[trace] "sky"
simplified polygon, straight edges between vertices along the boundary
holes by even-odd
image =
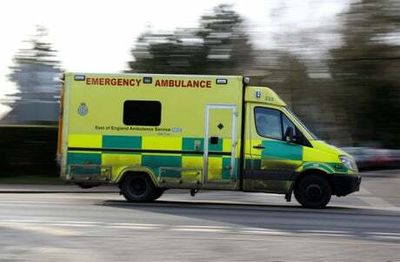
[[[0,102],[6,100],[6,95],[17,92],[15,85],[6,78],[10,72],[9,67],[13,65],[13,57],[20,48],[27,47],[24,41],[29,39],[35,34],[36,24],[48,28],[49,39],[57,51],[62,68],[68,71],[95,72],[105,72],[112,73],[127,69],[127,61],[132,60],[130,49],[134,46],[135,40],[140,34],[149,29],[156,31],[171,31],[177,28],[193,28],[198,26],[200,16],[212,10],[214,6],[223,3],[233,4],[233,8],[245,18],[245,24],[254,46],[260,49],[284,47],[285,35],[297,35],[302,32],[312,32],[315,39],[315,48],[325,50],[340,45],[340,36],[331,32],[342,26],[337,15],[348,9],[350,0],[203,0],[163,0],[33,0],[0,0]],[[10,108],[0,104],[0,119]],[[294,48],[293,52],[299,51]]]

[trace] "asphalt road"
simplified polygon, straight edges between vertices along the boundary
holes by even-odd
[[[167,192],[159,201],[149,204],[137,204],[127,203],[115,192],[115,188],[105,187],[83,192],[69,187],[0,185],[0,228],[0,261],[209,261],[400,261],[400,172],[387,171],[366,174],[363,179],[361,192],[342,198],[334,198],[329,207],[323,210],[301,209],[296,202],[286,203],[283,196],[234,192],[201,192],[193,199],[188,192],[176,191]]]

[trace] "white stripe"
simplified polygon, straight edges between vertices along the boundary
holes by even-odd
[[[160,230],[162,227],[172,231],[189,232],[239,233],[247,234],[262,235],[291,236],[298,234],[305,235],[341,237],[346,236],[356,236],[353,232],[349,231],[333,230],[300,230],[292,232],[285,231],[268,228],[248,227],[239,227],[239,228],[227,226],[201,225],[177,225],[138,223],[115,223],[84,221],[77,221],[29,220],[16,220],[11,219],[7,220],[0,220],[0,225],[3,226],[20,230],[27,230],[47,234],[65,236],[70,236],[79,235],[79,232],[74,231],[61,227],[101,227],[140,230]],[[400,232],[366,232],[368,237],[379,239],[396,240],[400,240]]]
[[[292,233],[285,232],[279,231],[270,231],[254,230],[243,230],[242,233],[255,234],[273,235],[282,236],[291,235],[295,235]]]
[[[62,223],[45,223],[52,226],[69,227],[94,227],[98,225],[88,224],[73,224],[75,223],[70,224]]]
[[[108,223],[108,225],[119,226],[136,226],[153,227],[161,227],[164,226],[160,224],[156,224],[140,223]]]
[[[232,227],[222,226],[217,226],[201,225],[177,225],[173,227],[186,228],[202,228],[219,229],[229,229]]]
[[[400,233],[384,232],[370,232],[367,234],[376,235],[383,235],[396,236],[400,236]]]
[[[372,236],[373,238],[385,240],[400,240],[400,236],[390,236],[386,235],[388,236]]]
[[[343,231],[327,230],[301,230],[297,232],[306,233],[317,233],[326,234],[324,233],[331,234],[351,234],[351,232],[347,231]]]
[[[96,225],[104,223],[102,222],[83,221],[53,221],[55,222],[65,223],[72,224],[87,224]],[[51,222],[52,222],[52,221],[48,221]]]
[[[53,228],[48,226],[44,226],[30,225],[19,223],[15,223],[17,224],[8,224],[7,227],[19,230],[31,231],[39,233],[52,235],[61,236],[76,236],[80,234],[78,232],[65,229]]]
[[[259,234],[277,235],[293,235],[293,233],[291,233],[279,230],[263,228],[243,228],[240,230],[242,233]]]
[[[178,227],[174,227],[169,230],[176,231],[194,232],[229,232],[224,229],[210,228],[191,228],[187,227],[183,228]]]
[[[307,235],[312,236],[327,236],[336,237],[351,236],[351,235],[340,234],[332,233],[307,233]]]
[[[126,226],[116,225],[108,225],[104,227],[111,228],[130,229],[134,229],[145,230],[149,230],[158,229],[158,227],[144,226],[132,226],[124,225]]]

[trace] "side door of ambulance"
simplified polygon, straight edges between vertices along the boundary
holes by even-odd
[[[227,188],[235,188],[237,183],[238,164],[236,160],[239,153],[237,147],[238,143],[237,139],[238,117],[236,105],[222,104],[210,104],[206,106],[205,134],[204,141],[208,141],[204,145],[204,153],[203,158],[204,162],[203,171],[205,184],[221,183],[230,184],[225,187]],[[217,188],[224,188],[220,186]]]
[[[279,193],[284,193],[288,190],[295,175],[295,169],[302,164],[303,150],[303,145],[294,141],[286,141],[285,132],[289,126],[294,130],[294,137],[300,136],[299,131],[288,117],[277,107],[267,107],[256,104],[247,104],[246,135],[245,155],[246,159],[243,186],[245,191],[259,191]]]

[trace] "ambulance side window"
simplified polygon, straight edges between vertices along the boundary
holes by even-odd
[[[129,100],[128,100],[124,102],[123,109],[123,123],[126,125],[149,126],[159,126],[161,122],[161,103],[158,101]]]
[[[273,109],[265,108],[261,107],[257,107],[255,108],[255,112],[256,128],[257,132],[260,136],[267,137],[275,139],[282,140],[282,135],[281,112],[277,110]]]
[[[293,139],[294,139],[293,143],[306,146],[311,147],[311,145],[308,141],[299,130],[293,123],[286,115],[282,113],[282,119],[283,129],[284,133],[286,131],[288,127],[292,127],[293,133]]]
[[[291,122],[286,115],[282,114],[283,131],[284,132],[286,131],[288,127],[292,127],[293,131],[294,138],[299,137],[299,132],[295,125]]]
[[[261,136],[274,139],[279,140],[285,141],[284,136],[285,132],[288,127],[292,127],[293,133],[293,139],[292,143],[306,146],[311,147],[311,144],[294,124],[285,114],[280,111],[276,109],[269,108],[263,107],[255,107],[254,113],[255,117],[255,122],[257,134]]]

